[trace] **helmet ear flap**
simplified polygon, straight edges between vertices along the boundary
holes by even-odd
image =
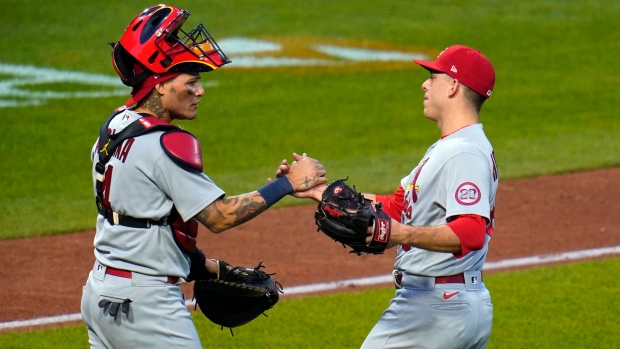
[[[148,76],[153,75],[150,71],[141,67],[142,71],[136,74],[135,68],[138,63],[134,57],[129,54],[129,52],[118,43],[111,43],[113,48],[112,53],[112,59],[114,68],[121,79],[122,83],[133,88],[143,82]]]
[[[113,48],[112,53],[112,59],[114,68],[124,84],[128,85],[127,83],[128,79],[134,75],[133,66],[135,61],[120,44],[116,43],[111,43]]]

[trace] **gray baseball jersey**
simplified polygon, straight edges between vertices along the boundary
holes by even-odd
[[[138,218],[147,218],[158,220],[168,215],[174,205],[184,220],[190,219],[211,203],[223,195],[224,191],[215,185],[205,173],[192,172],[185,170],[171,160],[165,153],[160,144],[161,131],[155,131],[138,137],[128,139],[122,143],[106,166],[106,179],[109,183],[106,195],[112,210],[120,214]],[[103,264],[115,268],[133,271],[149,275],[164,275],[184,277],[189,273],[189,260],[176,245],[169,226],[153,225],[147,229],[139,229],[117,225],[110,225],[100,214],[97,219],[95,242],[95,257]],[[142,116],[130,110],[126,110],[114,117],[109,126],[110,133],[117,133]],[[92,153],[93,164],[96,163],[96,145]],[[93,165],[93,182],[97,174]]]
[[[496,193],[498,185],[498,175],[495,163],[493,149],[485,135],[481,124],[476,124],[464,128],[439,140],[429,148],[421,161],[408,176],[402,179],[401,184],[405,192],[405,201],[400,223],[417,226],[434,226],[446,224],[449,217],[464,214],[475,214],[486,218],[492,224]],[[489,234],[483,248],[458,258],[449,253],[441,253],[405,246],[399,246],[395,265],[395,269],[401,270],[414,275],[437,276],[452,275],[466,271],[481,271],[487,253]]]
[[[482,279],[481,273],[492,231],[493,215],[498,179],[493,150],[479,123],[464,128],[441,139],[430,147],[420,162],[409,175],[402,179],[401,184],[405,192],[401,223],[418,226],[436,226],[446,224],[449,217],[464,214],[481,215],[489,220],[483,248],[458,257],[451,253],[439,253],[409,246],[399,246],[394,268],[395,278],[398,287],[389,307],[371,331],[362,345],[362,349],[393,348],[485,348],[489,340],[492,323],[493,311],[490,295]]]
[[[174,205],[184,221],[190,219],[212,202],[224,195],[224,191],[217,187],[206,174],[187,171],[178,166],[164,152],[159,141],[162,131],[155,131],[138,137],[125,140],[119,147],[106,166],[106,179],[109,183],[106,195],[112,210],[117,213],[137,218],[147,218],[158,220],[167,216]],[[147,229],[141,229],[109,224],[100,214],[97,218],[97,231],[95,237],[95,256],[103,265],[150,275],[166,275],[184,277],[189,273],[189,258],[177,247],[169,226],[153,225]],[[139,115],[129,109],[117,115],[110,123],[110,133],[117,133],[139,118]],[[93,147],[92,157],[95,161],[97,147]],[[93,182],[97,174],[93,165]]]
[[[189,273],[189,259],[176,244],[170,225],[152,225],[148,227],[134,228],[122,225],[113,225],[98,214],[94,244],[96,261],[83,290],[81,307],[83,319],[87,326],[90,346],[94,348],[173,348],[203,348],[184,300],[184,296],[177,283],[178,277],[185,278]],[[149,219],[158,221],[170,214],[173,205],[185,222],[224,194],[203,172],[183,169],[166,154],[160,143],[163,130],[154,130],[148,133],[124,140],[115,150],[110,160],[106,163],[103,177],[102,202],[115,213],[137,219]],[[142,116],[126,109],[111,119],[108,129],[109,133],[116,134]],[[95,168],[98,158],[98,142],[92,150],[93,170],[93,180],[96,189],[98,173]]]

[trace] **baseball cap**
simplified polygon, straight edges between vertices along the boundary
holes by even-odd
[[[482,95],[486,98],[489,98],[493,90],[495,81],[495,71],[490,61],[477,50],[461,45],[455,45],[447,48],[439,54],[435,61],[415,60],[412,61],[429,70],[444,73],[457,80],[464,85]]]

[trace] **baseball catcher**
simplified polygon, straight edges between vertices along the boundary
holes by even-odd
[[[364,198],[362,194],[346,184],[344,179],[333,181],[323,192],[321,200],[315,213],[315,219],[318,229],[334,240],[352,248],[351,253],[362,254],[383,254],[390,237],[391,227],[391,218],[383,211],[380,203],[375,203]]]
[[[82,318],[87,326],[90,345],[95,348],[203,348],[202,343],[184,301],[180,283],[182,279],[200,280],[196,286],[198,304],[208,317],[224,326],[237,326],[249,321],[274,305],[279,292],[278,284],[260,270],[262,266],[254,268],[231,267],[208,260],[196,245],[199,224],[215,235],[251,220],[288,195],[308,191],[327,182],[323,165],[316,159],[293,153],[296,165],[274,180],[256,190],[230,196],[212,180],[206,172],[214,169],[203,164],[203,150],[197,137],[174,124],[175,120],[193,120],[197,118],[199,101],[206,96],[200,81],[202,73],[211,72],[231,62],[202,23],[183,28],[191,13],[175,6],[158,4],[142,10],[125,29],[119,41],[112,43],[111,64],[123,83],[132,88],[129,99],[113,111],[102,124],[91,152],[93,188],[97,210],[94,252],[96,260],[82,294]]]
[[[201,311],[209,320],[223,328],[228,326],[232,332],[232,328],[246,324],[262,314],[274,306],[279,301],[279,293],[283,293],[283,289],[280,283],[276,281],[268,274],[260,269],[264,268],[261,261],[256,268],[248,268],[240,266],[234,267],[222,260],[214,260],[218,265],[218,274],[213,278],[194,281],[194,296]]]

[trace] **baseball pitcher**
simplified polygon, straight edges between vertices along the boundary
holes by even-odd
[[[319,202],[315,217],[318,226],[327,236],[352,248],[354,253],[381,254],[386,248],[397,247],[397,255],[393,271],[396,289],[395,296],[362,345],[363,349],[392,348],[486,348],[491,332],[493,311],[490,295],[483,281],[482,271],[493,231],[495,199],[499,178],[493,149],[478,119],[481,106],[493,92],[496,72],[489,60],[478,51],[462,45],[447,47],[434,61],[413,61],[429,71],[430,77],[422,84],[424,115],[438,125],[442,135],[429,149],[392,195],[359,194],[342,180],[294,195],[313,198]],[[276,177],[287,173],[285,167],[276,172]]]

